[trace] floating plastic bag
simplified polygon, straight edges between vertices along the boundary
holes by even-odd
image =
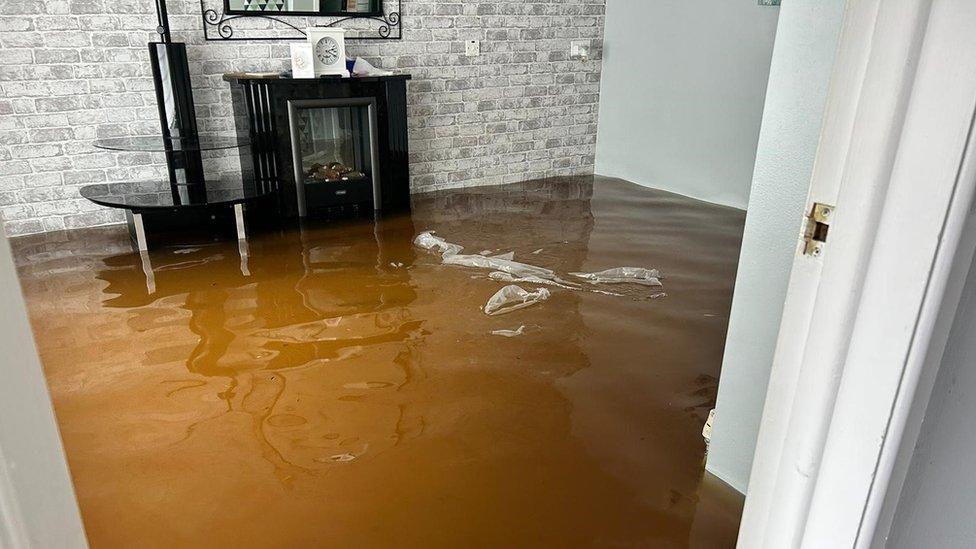
[[[549,299],[551,295],[548,289],[542,288],[532,292],[526,290],[516,285],[510,285],[503,288],[490,298],[484,308],[484,312],[489,316],[493,316],[505,314],[534,305]]]
[[[495,271],[489,274],[489,278],[493,280],[518,284],[533,284],[546,285],[576,291],[583,291],[616,297],[624,297],[624,294],[592,288],[584,288],[578,284],[557,279],[560,281],[542,279],[534,276],[524,277],[516,277],[504,272]]]
[[[489,274],[489,278],[493,280],[517,284],[521,283],[530,284],[548,285],[573,290],[577,290],[581,289],[579,285],[567,282],[563,283],[552,280],[540,278],[535,276],[517,277],[506,272],[496,271]]]
[[[429,231],[419,234],[415,239],[414,244],[419,247],[428,250],[440,252],[442,257],[446,256],[459,254],[463,250],[462,246],[448,242],[444,239],[434,235],[433,231]]]
[[[479,255],[452,255],[443,257],[443,263],[446,264],[488,269],[505,272],[517,277],[534,277],[561,282],[566,282],[560,280],[554,271],[498,257],[487,257]]]
[[[490,250],[484,250],[478,255],[462,255],[463,247],[436,236],[431,230],[418,235],[413,243],[421,248],[440,253],[443,265],[453,265],[491,270],[489,279],[516,284],[520,283],[546,285],[572,290],[581,290],[619,297],[624,295],[590,287],[584,288],[581,284],[561,279],[553,270],[515,261],[515,252],[508,252],[496,255]],[[592,284],[632,283],[646,286],[663,287],[658,271],[642,268],[622,267],[595,273],[569,273],[573,276],[588,281]],[[538,254],[544,250],[541,248],[531,253]]]
[[[493,335],[500,336],[510,338],[521,336],[525,333],[526,326],[522,325],[518,329],[514,330],[495,330],[490,333]]]
[[[631,267],[621,267],[594,273],[570,273],[572,276],[587,280],[594,284],[634,283],[649,286],[663,286],[660,280],[660,273],[655,269],[651,269]]]

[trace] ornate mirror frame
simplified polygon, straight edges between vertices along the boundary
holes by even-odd
[[[213,41],[242,41],[305,40],[306,34],[305,29],[315,26],[328,27],[341,26],[348,31],[346,41],[373,40],[398,40],[402,38],[402,0],[381,0],[382,11],[375,13],[349,14],[337,15],[319,14],[315,15],[259,12],[236,12],[228,10],[229,0],[200,0],[201,13],[205,40]]]
[[[231,0],[224,0],[224,13],[228,15],[239,15],[252,16],[256,13],[261,14],[266,14],[274,16],[298,16],[321,17],[378,17],[383,15],[382,4],[382,0],[378,2],[379,8],[373,11],[367,12],[360,12],[338,11],[333,12],[323,11],[269,11],[235,10],[230,7]]]

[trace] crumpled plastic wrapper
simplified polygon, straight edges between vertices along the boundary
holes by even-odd
[[[446,256],[459,254],[463,250],[462,246],[448,242],[441,237],[435,236],[433,232],[429,231],[420,234],[415,238],[414,243],[417,246],[424,249],[440,253],[442,257]]]
[[[551,295],[548,289],[542,288],[530,292],[516,285],[510,285],[503,288],[490,298],[484,308],[484,312],[490,316],[495,316],[510,313],[540,303],[549,299]]]
[[[525,276],[521,277],[515,276],[507,272],[495,271],[489,274],[489,278],[496,281],[518,284],[522,283],[529,284],[546,285],[553,286],[565,289],[576,290],[582,289],[577,284],[566,282],[558,282],[554,280],[545,279],[535,276]]]
[[[502,256],[461,255],[443,256],[443,264],[456,265],[487,269],[504,272],[519,278],[525,278],[532,277],[564,283],[552,270],[506,259]]]
[[[379,69],[361,57],[357,57],[353,65],[352,73],[357,76],[389,76],[394,74],[394,72],[389,70]]]
[[[595,284],[633,283],[648,286],[664,286],[660,280],[660,275],[659,270],[634,267],[620,267],[594,273],[570,273],[571,276],[583,279]]]
[[[494,295],[483,310],[489,315],[503,314],[523,308],[548,299],[551,295],[548,289],[541,289],[530,293],[516,284],[546,285],[570,290],[591,292],[620,297],[626,295],[562,279],[553,270],[515,261],[515,252],[509,252],[493,255],[491,250],[485,250],[477,255],[460,254],[464,248],[435,235],[433,231],[424,231],[413,240],[416,246],[440,254],[443,264],[490,270],[489,279],[511,284]],[[658,270],[635,267],[618,267],[595,273],[569,273],[574,277],[588,282],[592,285],[607,284],[634,284],[651,287],[663,287]],[[651,295],[651,299],[667,296],[662,292]],[[537,254],[543,252],[541,248],[532,253]]]
[[[492,335],[510,338],[518,337],[524,335],[527,326],[521,325],[518,329],[514,330],[507,330],[505,329],[495,330],[491,332]]]

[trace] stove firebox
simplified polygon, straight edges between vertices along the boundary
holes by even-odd
[[[380,185],[382,174],[379,163],[377,138],[376,102],[374,98],[346,99],[288,100],[290,133],[299,215],[306,218],[311,213],[339,206],[370,203],[375,211],[382,202],[382,190]]]

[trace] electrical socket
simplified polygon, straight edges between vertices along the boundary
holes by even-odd
[[[586,61],[590,56],[590,51],[592,44],[590,40],[573,40],[571,43],[571,49],[570,58]]]
[[[481,51],[480,42],[479,40],[468,40],[465,44],[465,55],[470,57],[480,55]]]

